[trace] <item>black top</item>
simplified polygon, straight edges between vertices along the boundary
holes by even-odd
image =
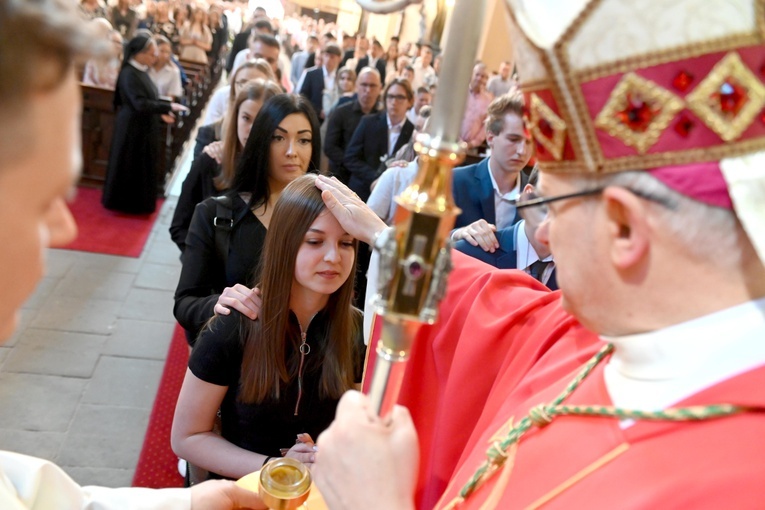
[[[329,325],[329,314],[323,311],[314,317],[306,331],[306,341],[311,347],[310,353],[305,356],[303,379],[303,389],[296,416],[298,390],[297,375],[300,357],[298,347],[301,342],[300,327],[295,315],[291,313],[285,357],[292,378],[289,383],[282,383],[279,399],[270,399],[258,404],[249,404],[238,401],[243,348],[240,333],[241,314],[234,311],[231,315],[219,317],[210,329],[205,329],[200,335],[189,360],[189,368],[196,377],[211,384],[229,387],[221,405],[222,437],[239,447],[268,456],[280,456],[280,449],[294,446],[297,434],[308,433],[315,440],[333,421],[338,400],[319,397],[319,383]],[[366,349],[363,343],[362,326],[362,313],[356,312],[357,325],[355,338],[349,340],[355,342],[355,382],[361,382]]]
[[[349,178],[349,173],[343,163],[346,149],[357,126],[365,115],[358,100],[337,106],[327,119],[327,129],[324,144],[324,151],[330,161],[330,169],[333,175],[347,185]],[[375,113],[379,111],[376,106],[370,113]]]
[[[214,314],[214,306],[223,289],[238,283],[251,287],[256,266],[259,262],[267,231],[265,227],[249,209],[246,203],[237,194],[232,194],[233,218],[234,224],[229,236],[229,249],[226,263],[217,253],[215,242],[215,227],[213,223],[216,213],[216,201],[212,198],[206,199],[196,206],[187,235],[181,274],[175,296],[174,314],[179,323],[186,329],[191,343],[202,327]]]
[[[182,253],[185,251],[186,238],[196,205],[209,197],[221,194],[215,187],[213,180],[220,171],[220,165],[212,158],[203,152],[195,159],[187,176],[183,183],[181,191],[169,230],[172,239],[178,246]]]

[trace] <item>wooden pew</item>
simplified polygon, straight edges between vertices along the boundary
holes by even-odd
[[[83,166],[80,184],[87,186],[101,188],[104,184],[112,137],[115,115],[113,104],[114,90],[81,84],[83,99],[82,124],[82,144]]]

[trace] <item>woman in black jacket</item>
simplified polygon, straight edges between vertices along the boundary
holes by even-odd
[[[236,174],[230,190],[221,201],[214,197],[205,200],[196,206],[186,240],[182,270],[175,296],[174,316],[187,332],[187,338],[192,346],[200,329],[215,313],[228,314],[230,307],[251,316],[250,304],[256,297],[252,287],[253,270],[257,267],[274,205],[282,189],[291,181],[309,171],[316,172],[319,166],[320,148],[319,123],[313,108],[305,98],[296,95],[280,94],[268,100],[258,114],[236,167]]]
[[[171,237],[183,254],[187,234],[196,205],[206,198],[224,193],[231,187],[235,174],[235,165],[247,141],[253,122],[265,101],[282,92],[274,82],[258,79],[251,82],[242,89],[237,96],[232,107],[231,114],[227,115],[222,153],[222,159],[220,163],[206,153],[202,153],[195,159],[187,176],[183,183],[170,228]]]

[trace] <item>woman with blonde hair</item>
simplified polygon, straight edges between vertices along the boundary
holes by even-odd
[[[264,102],[282,91],[274,82],[257,79],[246,84],[238,94],[227,117],[224,138],[222,142],[222,159],[220,163],[206,153],[196,158],[183,184],[170,228],[171,237],[183,254],[187,234],[195,206],[208,197],[220,194],[230,188],[234,176],[236,161],[245,145],[253,123]]]
[[[361,380],[365,351],[361,331],[361,312],[352,306],[353,275],[358,244],[340,225],[324,204],[313,174],[294,179],[284,190],[275,205],[257,281],[263,296],[260,316],[254,321],[238,313],[216,317],[200,335],[191,356],[176,408],[171,439],[174,452],[195,466],[212,472],[213,477],[238,478],[259,469],[271,459],[284,454],[309,465],[314,461],[313,440],[332,422],[339,397]],[[221,435],[212,430],[220,409]]]
[[[239,67],[230,78],[228,86],[222,86],[215,91],[210,99],[204,119],[203,124],[205,126],[213,123],[221,119],[225,114],[239,91],[248,81],[260,78],[272,81],[278,84],[278,82],[271,67],[266,60],[258,58],[246,62]]]

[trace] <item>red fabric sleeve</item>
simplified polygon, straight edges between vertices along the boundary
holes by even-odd
[[[418,433],[420,444],[420,472],[416,500],[418,508],[432,508],[443,492],[462,453],[487,404],[487,398],[500,376],[507,395],[531,368],[562,335],[578,332],[589,338],[593,335],[584,331],[573,318],[561,309],[559,293],[553,292],[520,270],[499,270],[458,252],[453,252],[454,269],[449,279],[447,295],[441,305],[438,325],[422,327],[413,347],[398,403],[410,409]],[[376,346],[381,320],[376,318],[376,327],[369,347]],[[374,349],[370,347],[369,370],[374,368]],[[365,375],[365,390],[371,379],[371,372]]]

